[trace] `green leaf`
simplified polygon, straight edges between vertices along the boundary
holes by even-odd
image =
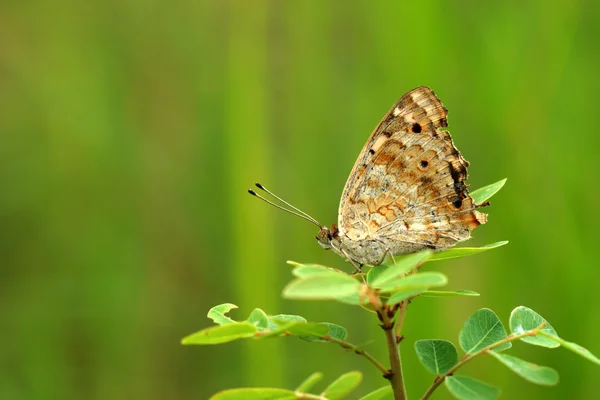
[[[359,293],[361,284],[353,278],[345,274],[333,273],[314,275],[305,279],[298,279],[291,282],[284,288],[283,295],[285,298],[310,300],[323,299],[334,299],[339,296],[347,296],[355,293]]]
[[[390,268],[390,266],[385,264],[380,264],[379,266],[373,267],[367,272],[366,276],[367,284],[371,286],[373,286],[373,282],[376,281],[379,276]]]
[[[296,392],[306,393],[307,392],[319,381],[323,379],[323,374],[320,372],[316,372],[312,374],[306,379],[297,387]]]
[[[306,337],[321,337],[328,334],[329,330],[330,329],[326,326],[318,323],[311,322],[307,323],[298,323],[287,327],[286,332],[295,336]]]
[[[362,374],[357,371],[353,371],[342,375],[330,384],[324,391],[322,396],[330,400],[336,400],[342,398],[356,388],[360,383],[362,379]]]
[[[589,360],[596,364],[600,365],[600,359],[593,354],[585,348],[575,343],[567,341],[555,335],[553,335],[543,330],[538,334],[557,342],[564,347]]]
[[[503,187],[507,180],[506,178],[504,179],[476,190],[469,194],[473,198],[473,203],[478,205],[483,203],[491,198],[495,194]]]
[[[293,400],[298,398],[293,391],[283,389],[269,388],[240,388],[236,389],[230,389],[215,394],[208,400]]]
[[[257,331],[257,327],[251,323],[246,322],[229,324],[210,327],[187,336],[180,342],[185,345],[191,345],[189,344],[200,345],[217,344],[254,336]]]
[[[278,325],[287,324],[285,323],[294,322],[306,323],[307,321],[304,317],[297,315],[282,314],[278,314],[269,317],[269,320]]]
[[[319,323],[319,324],[327,327],[328,331],[325,335],[329,335],[330,336],[337,339],[343,340],[347,337],[347,333],[346,329],[339,325],[337,325],[332,323],[324,322]],[[320,337],[304,337],[303,339],[313,342],[329,342],[329,340],[321,339],[323,335],[318,336]]]
[[[467,319],[462,328],[459,335],[459,342],[462,349],[468,354],[472,354],[507,337],[507,333],[501,321],[491,309],[484,308],[477,311]],[[497,352],[512,347],[510,341],[496,348]]]
[[[408,289],[410,290],[405,290],[394,292],[388,299],[386,303],[386,304],[391,306],[392,305],[396,304],[415,296],[418,295],[424,291],[424,289]]]
[[[465,376],[448,376],[445,380],[445,385],[452,395],[458,399],[463,400],[490,400],[497,399],[500,394],[501,390],[476,379]]]
[[[420,361],[427,370],[437,375],[442,375],[458,363],[458,354],[456,348],[453,343],[445,340],[419,340],[415,342],[415,350]]]
[[[417,253],[411,254],[398,259],[396,263],[385,268],[379,272],[375,272],[379,267],[374,268],[368,273],[377,275],[371,279],[371,286],[380,287],[386,283],[399,277],[403,274],[409,272],[419,265],[426,261],[433,253],[429,250],[424,250]]]
[[[269,328],[269,330],[265,330],[258,333],[255,336],[256,339],[260,339],[272,337],[276,336],[289,335],[288,330],[292,327],[302,323],[293,322],[291,322],[280,326],[273,329]]]
[[[296,315],[279,314],[272,316],[268,317],[268,327],[269,331],[264,331],[259,335],[257,335],[257,338],[264,338],[268,337],[277,336],[285,333],[289,327],[294,326],[292,325],[307,323],[306,319],[300,316]]]
[[[232,323],[236,323],[237,322],[224,315],[231,310],[238,308],[235,304],[229,303],[225,303],[212,307],[208,312],[207,317],[213,320],[216,324],[221,325]]]
[[[263,330],[268,328],[268,317],[264,311],[259,308],[255,308],[251,313],[246,321],[247,322],[251,323],[256,326],[259,330]]]
[[[509,368],[526,380],[535,384],[551,386],[558,384],[559,378],[557,371],[551,368],[534,364],[513,356],[505,354],[501,354],[495,351],[488,352]]]
[[[446,297],[469,296],[480,296],[480,294],[476,292],[468,290],[445,291],[431,291],[427,290],[421,294],[421,297]]]
[[[393,392],[391,386],[387,385],[372,392],[360,398],[359,400],[375,400],[392,399]]]
[[[407,291],[405,290],[421,289],[425,290],[431,287],[434,287],[446,285],[448,281],[447,277],[443,274],[438,272],[421,272],[423,273],[418,273],[405,277],[400,277],[392,279],[380,285],[375,286],[384,292]]]
[[[367,296],[363,295],[360,293],[352,293],[352,294],[341,296],[336,296],[335,299],[336,300],[342,303],[351,305],[368,304],[369,300]]]
[[[542,317],[534,311],[524,306],[519,306],[511,312],[509,324],[511,332],[516,334],[520,334],[538,327],[543,323],[546,323],[546,325],[540,330],[553,336],[558,336],[553,327]],[[519,339],[527,343],[548,348],[555,348],[561,345],[554,340],[541,335],[529,336]]]
[[[325,322],[321,322],[320,324],[327,326],[329,329],[328,335],[333,338],[341,340],[345,340],[347,337],[347,330],[343,327],[339,325],[331,323]]]
[[[453,248],[440,252],[434,253],[432,257],[428,261],[436,261],[450,259],[460,258],[476,254],[496,248],[506,245],[509,241],[501,241],[495,243],[480,247],[474,248],[467,247],[459,248]]]
[[[289,261],[286,261],[286,263],[293,266],[294,267],[302,266],[304,265],[303,263],[299,263],[291,260],[287,260]]]
[[[339,270],[315,264],[305,264],[295,267],[292,271],[293,275],[297,277],[302,279],[310,277],[314,275],[327,274],[335,273],[336,274],[341,274],[349,276],[349,275]]]

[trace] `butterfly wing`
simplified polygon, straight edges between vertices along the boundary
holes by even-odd
[[[448,131],[444,129],[447,125],[447,110],[431,89],[422,86],[409,92],[400,98],[377,126],[359,155],[343,191],[338,217],[339,233],[353,241],[378,240],[394,254],[408,253],[425,247],[441,249],[470,238],[470,230],[486,221],[486,215],[478,212],[465,184],[468,163],[456,149]]]

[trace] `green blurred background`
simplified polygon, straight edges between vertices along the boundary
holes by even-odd
[[[316,227],[260,203],[245,191],[259,180],[327,225],[336,222],[339,197],[352,164],[374,126],[397,98],[418,85],[432,86],[450,111],[450,129],[461,152],[471,163],[469,183],[475,188],[508,177],[507,185],[493,200],[488,224],[476,230],[470,246],[510,239],[507,247],[462,260],[434,265],[450,277],[450,287],[481,291],[481,298],[415,300],[406,317],[405,370],[410,398],[418,398],[433,378],[419,365],[411,346],[417,338],[455,339],[465,318],[480,307],[492,307],[506,322],[513,307],[526,304],[548,318],[561,335],[599,353],[598,240],[598,127],[600,5],[594,1],[420,2],[380,1],[108,1],[104,2],[4,0],[0,5],[0,393],[1,399],[203,399],[223,388],[245,386],[292,387],[317,369],[330,378],[356,368],[366,373],[360,394],[386,383],[366,361],[336,347],[288,339],[185,348],[178,343],[184,335],[212,324],[205,316],[210,306],[228,301],[242,306],[231,315],[242,320],[256,306],[270,313],[294,313],[347,326],[352,340],[385,359],[383,337],[373,315],[342,304],[292,302],[280,298],[281,288],[292,277],[286,259],[349,268],[340,258],[315,244]],[[492,359],[480,359],[463,371],[504,389],[504,398],[593,399],[600,368],[563,349],[549,350],[516,343],[511,353],[560,370],[561,382],[557,388],[538,387],[524,381]],[[434,398],[448,398],[443,387]]]

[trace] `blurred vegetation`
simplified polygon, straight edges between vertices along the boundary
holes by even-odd
[[[214,304],[231,302],[273,313],[299,313],[315,321],[326,320],[346,326],[354,342],[367,343],[381,334],[369,315],[353,315],[351,306],[283,301],[279,290],[291,277],[287,259],[346,267],[342,259],[315,244],[315,227],[269,207],[248,196],[246,189],[258,180],[328,225],[336,221],[339,197],[353,162],[374,126],[397,98],[419,84],[431,86],[449,109],[450,130],[462,154],[471,162],[469,182],[476,188],[508,176],[506,188],[494,198],[488,224],[477,229],[470,245],[481,245],[507,239],[512,242],[500,250],[439,265],[452,281],[483,296],[439,302],[432,298],[415,301],[406,317],[407,349],[418,339],[437,337],[455,340],[463,320],[480,307],[491,306],[502,316],[521,303],[541,312],[561,333],[600,354],[597,243],[600,218],[593,210],[600,193],[595,172],[600,138],[593,123],[597,110],[600,22],[600,3],[590,1],[468,2],[264,1],[129,2],[7,1],[0,3],[0,337],[0,396],[4,399],[124,399],[203,398],[223,388],[243,386],[293,387],[316,369],[332,377],[356,368],[365,372],[364,393],[383,384],[362,359],[334,347],[322,348],[292,338],[203,348],[182,347],[180,337],[209,325],[204,313]],[[520,380],[493,360],[480,360],[463,371],[504,389],[504,398],[595,399],[598,368],[565,350],[548,351],[516,345],[514,354],[561,370],[561,385],[544,389]],[[403,351],[409,396],[421,393],[429,382],[413,351]],[[386,349],[370,344],[370,351],[383,358]]]

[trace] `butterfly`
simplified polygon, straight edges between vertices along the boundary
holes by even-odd
[[[427,248],[437,251],[445,249],[470,238],[470,231],[486,221],[487,215],[475,209],[489,204],[475,204],[469,193],[466,183],[468,163],[456,148],[447,129],[447,110],[430,88],[422,86],[407,92],[397,101],[379,123],[365,144],[347,180],[341,197],[338,214],[338,224],[328,228],[307,214],[276,196],[259,183],[255,185],[294,210],[284,208],[260,196],[251,189],[250,193],[277,207],[301,217],[319,226],[320,230],[315,238],[324,249],[330,249],[350,261],[360,269],[364,264],[379,265],[389,256],[411,253]]]

